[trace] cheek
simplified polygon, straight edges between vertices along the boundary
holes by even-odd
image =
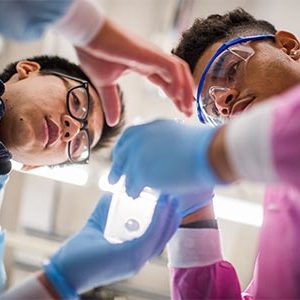
[[[66,161],[68,161],[67,150],[67,149],[64,145],[60,145],[60,146],[55,148],[43,150],[42,151],[37,149],[32,148],[28,149],[20,148],[15,149],[12,152],[14,160],[27,165],[41,166],[54,165],[62,163]]]
[[[67,145],[63,144],[60,145],[51,149],[46,149],[41,155],[39,161],[40,159],[41,164],[46,165],[52,165],[59,164],[68,160],[68,156],[67,151],[68,148]]]
[[[245,79],[243,84],[245,89],[248,93],[253,94],[257,97],[265,97],[270,96],[276,93],[275,89],[280,88],[282,80],[279,77],[278,70],[274,72],[272,67],[264,65],[266,64],[258,61],[250,65],[247,69],[246,74],[244,78]]]

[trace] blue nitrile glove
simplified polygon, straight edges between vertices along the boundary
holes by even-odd
[[[208,189],[204,189],[200,192],[197,192],[179,195],[176,195],[176,199],[178,199],[180,213],[182,218],[208,205],[212,202],[214,195],[214,193],[213,188],[206,188]]]
[[[169,193],[173,195],[204,191],[220,182],[214,173],[208,161],[207,155],[208,147],[218,128],[202,127],[192,127],[180,124],[171,120],[158,120],[153,122],[128,128],[123,134],[119,140],[113,151],[113,162],[109,177],[109,181],[113,184],[117,182],[122,175],[126,176],[125,186],[128,195],[136,198],[145,186],[160,190],[163,193]]]
[[[6,278],[6,274],[4,264],[4,254],[5,238],[5,234],[3,230],[1,228],[0,230],[0,290],[2,290],[5,286]]]
[[[156,206],[152,221],[144,235],[131,241],[127,241],[121,244],[112,244],[103,238],[103,234],[111,199],[111,194],[106,194],[100,201],[85,226],[65,243],[44,267],[45,275],[63,299],[76,299],[77,295],[94,287],[104,285],[127,278],[133,275],[151,258],[161,253],[161,252],[178,227],[181,220],[177,201],[167,196],[160,196]]]

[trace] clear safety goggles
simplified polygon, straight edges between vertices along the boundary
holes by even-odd
[[[259,40],[270,38],[274,38],[275,35],[265,34],[263,35],[259,35],[243,37],[239,37],[224,43],[211,58],[204,70],[199,82],[196,96],[198,117],[201,122],[205,124],[209,124],[213,126],[217,126],[224,123],[224,121],[228,118],[221,114],[219,108],[216,104],[216,99],[229,90],[234,89],[239,90],[239,86],[245,75],[245,69],[248,61],[255,53],[253,48],[249,44],[249,42]]]

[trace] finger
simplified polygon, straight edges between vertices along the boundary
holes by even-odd
[[[122,134],[121,136],[118,140],[113,150],[113,155],[114,155],[116,151],[117,153],[122,146],[129,141],[132,137],[136,137],[136,136],[141,130],[145,125],[134,125],[136,126],[131,126],[126,129]]]
[[[176,58],[172,57],[172,63],[171,63],[169,72],[172,74],[171,90],[170,91],[171,94],[173,99],[177,99],[182,100],[183,96],[183,87],[184,79],[183,77],[181,64],[177,60]]]
[[[110,184],[116,184],[120,179],[120,178],[124,173],[124,171],[125,159],[115,159],[112,164],[112,166],[108,176],[108,180]]]
[[[121,101],[119,95],[118,89],[116,85],[111,85],[113,86],[100,87],[96,87],[98,92],[101,97],[103,111],[105,116],[106,122],[110,127],[117,125],[120,119],[121,113]]]
[[[128,157],[131,157],[131,153],[135,151],[134,143],[130,141],[133,140],[135,136],[130,135],[129,130],[127,130],[120,139],[117,144],[113,150],[112,157],[112,164],[110,172],[108,178],[108,180],[110,184],[114,184],[118,182],[121,176],[126,173],[126,168],[125,168]]]
[[[123,168],[124,167],[120,166],[119,162],[115,162],[117,163],[113,163],[108,175],[108,180],[109,184],[115,184],[119,181],[121,177],[124,173],[123,172]]]
[[[113,148],[112,157],[112,163],[110,171],[108,176],[108,180],[110,184],[116,184],[120,179],[120,178],[124,173],[124,168],[126,161],[126,152],[124,152],[122,145],[123,144],[118,142],[114,149]]]
[[[157,74],[154,74],[148,77],[151,81],[162,88],[167,95],[167,96],[171,98],[179,110],[184,113],[188,116],[191,116],[192,112],[193,90],[191,84],[191,74],[186,72],[185,65],[178,59],[174,57],[171,65],[171,69],[170,73],[172,74],[171,81],[165,81],[165,76],[161,76],[161,72]],[[177,59],[175,64],[174,59]],[[185,82],[188,82],[187,87]],[[185,76],[187,76],[187,81],[186,80]],[[187,97],[191,97],[188,100]]]
[[[107,217],[111,202],[112,197],[112,193],[105,193],[98,202],[95,208],[88,221],[88,223],[93,225],[95,227],[102,231],[103,231],[106,223]]]
[[[182,102],[186,109],[188,114],[191,115],[192,115],[193,111],[193,98],[195,87],[192,75],[188,66],[185,62],[182,62],[182,72],[184,80],[183,87],[183,97]]]
[[[187,116],[191,116],[193,112],[193,100],[194,84],[191,72],[190,72],[188,64],[179,57],[173,56],[173,65],[174,71],[171,72],[174,74],[174,84],[172,85],[173,91],[175,98],[181,102],[182,107],[183,111]]]
[[[128,195],[129,196],[135,199],[139,196],[142,191],[144,187],[145,186],[141,186],[143,185],[138,184],[138,180],[135,176],[131,176],[131,174],[126,174],[126,178],[125,183],[126,192]]]

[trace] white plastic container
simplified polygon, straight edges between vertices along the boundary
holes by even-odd
[[[145,188],[138,198],[134,199],[128,196],[125,191],[120,191],[113,194],[111,203],[107,218],[106,226],[104,232],[105,239],[112,243],[121,243],[139,237],[144,234],[151,222],[156,204],[159,196],[157,192],[148,188]]]

